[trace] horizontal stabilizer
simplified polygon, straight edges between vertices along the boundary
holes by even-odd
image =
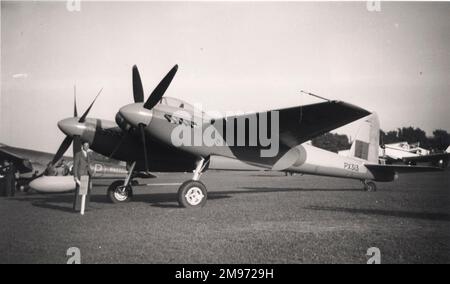
[[[364,165],[371,171],[374,172],[381,172],[404,173],[408,173],[427,172],[431,172],[442,171],[443,169],[438,167],[424,166],[420,166],[398,165],[385,165],[369,164]]]
[[[450,153],[440,153],[436,154],[424,155],[419,156],[405,157],[401,159],[405,162],[430,162],[442,160],[448,160],[450,157]]]

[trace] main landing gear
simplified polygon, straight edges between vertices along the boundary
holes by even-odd
[[[133,193],[131,183],[131,177],[133,173],[136,162],[133,162],[129,170],[129,172],[125,180],[126,181],[119,180],[115,181],[108,187],[107,191],[107,195],[112,203],[123,203],[128,202],[132,199]]]
[[[202,207],[206,204],[207,198],[207,192],[206,187],[199,179],[208,162],[202,157],[197,164],[192,180],[188,180],[181,185],[178,191],[178,202],[181,207],[188,208],[195,208]]]
[[[362,181],[364,185],[364,190],[368,192],[375,192],[377,189],[376,185],[373,181],[369,180],[364,180]]]
[[[185,182],[179,187],[177,196],[180,207],[189,208],[195,208],[202,207],[206,204],[207,198],[207,191],[206,187],[199,179],[202,173],[206,167],[209,161],[202,158],[198,162],[192,179]],[[119,180],[115,181],[108,187],[107,194],[108,197],[112,203],[122,203],[129,202],[133,195],[132,184],[131,178],[136,162],[134,162],[131,166],[125,181]]]

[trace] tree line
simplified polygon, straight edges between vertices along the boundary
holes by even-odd
[[[446,130],[438,129],[434,130],[431,136],[427,136],[425,131],[419,128],[409,127],[404,127],[386,132],[380,129],[380,145],[395,143],[405,141],[409,143],[420,143],[420,147],[430,150],[437,153],[445,151],[450,144],[450,135]],[[329,151],[336,152],[348,149],[351,147],[351,142],[348,136],[343,134],[329,133],[324,134],[324,135],[317,137],[312,140],[312,145]]]

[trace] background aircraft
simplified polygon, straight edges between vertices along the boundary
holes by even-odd
[[[199,207],[205,204],[207,197],[206,186],[199,180],[202,173],[209,168],[225,169],[229,170],[249,168],[303,173],[357,179],[363,181],[365,189],[369,191],[377,190],[374,181],[393,181],[399,172],[409,172],[435,170],[436,168],[378,165],[378,154],[379,124],[377,116],[361,108],[339,101],[328,101],[321,103],[276,110],[279,120],[279,129],[274,138],[279,145],[279,151],[273,156],[265,157],[261,155],[261,150],[267,150],[268,146],[258,140],[253,146],[249,144],[249,128],[245,128],[245,146],[237,146],[235,135],[230,139],[225,132],[230,131],[238,132],[235,121],[250,121],[253,117],[272,116],[272,111],[211,119],[188,103],[177,99],[163,96],[178,69],[176,64],[156,87],[145,102],[142,83],[138,69],[135,65],[132,70],[134,103],[122,107],[116,115],[116,122],[86,117],[95,100],[80,118],[76,116],[58,121],[58,128],[67,135],[52,162],[57,163],[74,139],[87,140],[95,151],[118,160],[125,161],[129,164],[129,171],[125,181],[114,181],[108,189],[108,195],[113,203],[129,201],[132,195],[131,181],[137,172],[151,177],[150,171],[171,172],[180,172],[193,171],[193,177],[181,185],[178,191],[178,201],[181,207]],[[352,145],[349,157],[345,157],[307,145],[306,141],[366,116],[364,131]],[[172,133],[179,127],[193,137],[212,127],[225,145],[173,145]],[[268,123],[262,130],[269,134],[273,125]],[[226,127],[232,125],[231,130]]]
[[[4,144],[0,144],[0,162],[7,160],[15,165],[19,174],[17,182],[17,187],[26,191],[30,188],[38,192],[47,193],[58,193],[71,191],[75,189],[75,184],[72,175],[73,159],[70,157],[64,157],[51,167],[47,167],[54,157],[54,154],[38,151],[8,146]],[[106,159],[94,153],[94,161],[91,166],[93,170],[95,178],[103,178],[107,179],[118,178],[123,178],[128,172],[125,165],[121,165],[116,161]]]
[[[38,177],[42,176],[46,173],[48,164],[53,159],[53,154],[44,152],[20,148],[8,146],[4,144],[0,144],[0,161],[6,160],[14,164],[19,174],[19,178],[17,181],[18,188],[22,187],[27,191],[29,182]],[[54,165],[52,172],[47,174],[54,176],[65,176],[69,174],[71,165],[71,159],[67,157],[63,157],[58,163]]]
[[[55,154],[32,150],[8,146],[0,143],[0,162],[6,160],[15,165],[19,176],[17,183],[17,188],[22,188],[26,191],[31,188],[38,192],[47,193],[56,193],[73,191],[76,185],[72,176],[73,158],[59,156],[58,160],[54,160]],[[94,152],[93,157],[94,161],[91,166],[94,173],[94,178],[122,178],[126,176],[128,172],[125,165],[121,165],[118,161],[111,160]],[[77,138],[74,147],[74,153],[80,150],[80,143]],[[74,103],[74,115],[77,116],[76,100]]]
[[[400,143],[385,144],[384,147],[380,148],[380,158],[389,164],[401,162],[410,165],[415,165],[421,163],[428,163],[443,168],[447,167],[450,157],[450,145],[447,149],[445,153],[432,153],[429,150],[422,148],[417,144],[410,144],[406,142],[398,142]]]

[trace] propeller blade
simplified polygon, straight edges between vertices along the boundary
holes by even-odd
[[[76,154],[81,151],[81,140],[79,136],[77,135],[73,137],[73,156],[74,158]]]
[[[51,163],[52,166],[56,164],[61,158],[70,146],[72,142],[73,138],[69,136],[67,136],[63,141],[60,146],[52,160]]]
[[[151,110],[160,101],[167,89],[175,75],[178,69],[178,65],[175,65],[167,74],[161,81],[153,91],[150,96],[147,100],[144,105],[144,108]]]
[[[147,150],[145,134],[145,125],[141,124],[140,123],[139,127],[141,135],[141,137],[143,145],[144,154],[145,168],[146,172],[149,172]]]
[[[136,65],[134,65],[132,69],[133,92],[133,94],[135,103],[140,103],[144,102],[144,96],[143,87],[138,69]]]
[[[103,88],[101,88],[97,95],[94,99],[91,104],[88,108],[83,114],[79,120],[78,122],[82,123],[86,121],[85,120],[90,110],[98,97],[102,91]]]
[[[76,87],[74,84],[74,117],[77,117],[78,115],[77,109],[76,96]]]
[[[114,158],[113,157],[119,149],[123,142],[127,139],[128,133],[129,132],[124,132],[121,140],[117,144],[111,153],[108,157],[110,159]]]

